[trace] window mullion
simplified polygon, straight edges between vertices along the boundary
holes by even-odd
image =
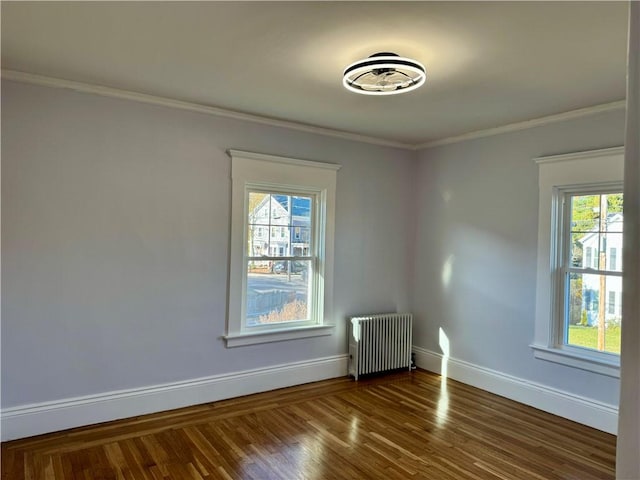
[[[586,274],[595,275],[602,275],[609,276],[622,277],[624,272],[609,270],[585,269],[574,267],[570,267],[566,270],[570,273]]]
[[[246,259],[248,261],[309,261],[315,258],[311,256],[247,256]]]

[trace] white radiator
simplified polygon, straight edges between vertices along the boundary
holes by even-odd
[[[412,314],[390,313],[351,317],[348,325],[349,331],[349,374],[357,380],[360,375],[374,373],[403,368],[411,369],[412,321]]]

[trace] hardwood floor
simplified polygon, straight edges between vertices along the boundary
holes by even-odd
[[[441,480],[484,479],[550,479],[603,480],[614,479],[615,437],[462,384],[449,379],[444,386],[439,376],[421,370],[362,380],[338,379],[66,431],[2,444],[2,480],[75,479],[287,479],[420,479]]]

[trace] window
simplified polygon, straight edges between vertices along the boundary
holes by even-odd
[[[228,347],[232,347],[330,334],[333,327],[330,323],[331,315],[335,189],[337,165],[305,161],[231,150],[232,164],[232,199],[229,313],[225,338]],[[296,229],[307,232],[306,236],[292,239],[287,233]],[[271,234],[261,239],[259,233],[263,228]]]
[[[315,220],[316,208],[320,200],[316,192],[304,194],[287,191],[260,188],[249,184],[247,188],[247,201],[248,209],[246,229],[248,233],[248,253],[244,258],[247,273],[245,295],[245,323],[247,327],[262,326],[269,324],[308,323],[314,316],[313,309],[315,305],[313,301],[316,277],[313,272],[318,271],[319,254],[316,241],[318,224]],[[304,225],[312,231],[311,240],[305,254],[285,256],[284,251],[291,251],[290,245],[283,246],[280,237],[285,228],[271,226],[272,222]],[[270,256],[252,255],[257,238],[251,236],[257,226],[253,223],[256,219],[255,211],[261,209],[263,204],[278,205],[271,208],[272,216],[266,220],[272,230],[270,252]]]
[[[615,296],[622,291],[622,274],[607,263],[606,250],[622,249],[623,195],[620,191],[599,191],[596,186],[583,191],[559,188],[559,196],[562,204],[556,227],[558,245],[563,245],[556,283],[559,289],[558,296],[562,304],[558,311],[562,312],[562,317],[557,321],[560,337],[559,346],[571,348],[582,348],[619,355],[621,334],[620,321],[615,316]],[[579,261],[586,249],[586,262]]]
[[[619,257],[622,253],[623,214],[622,209],[623,147],[545,157],[535,159],[539,167],[538,253],[535,324],[535,334],[531,347],[536,358],[619,378],[619,348],[621,332],[620,304],[622,279]]]

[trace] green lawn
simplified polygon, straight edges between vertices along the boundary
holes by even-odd
[[[588,348],[597,349],[597,327],[588,327],[575,325],[571,325],[569,328],[569,333],[568,344],[573,345],[580,346]],[[607,328],[605,334],[605,351],[613,353],[620,353],[621,335],[621,326]]]

